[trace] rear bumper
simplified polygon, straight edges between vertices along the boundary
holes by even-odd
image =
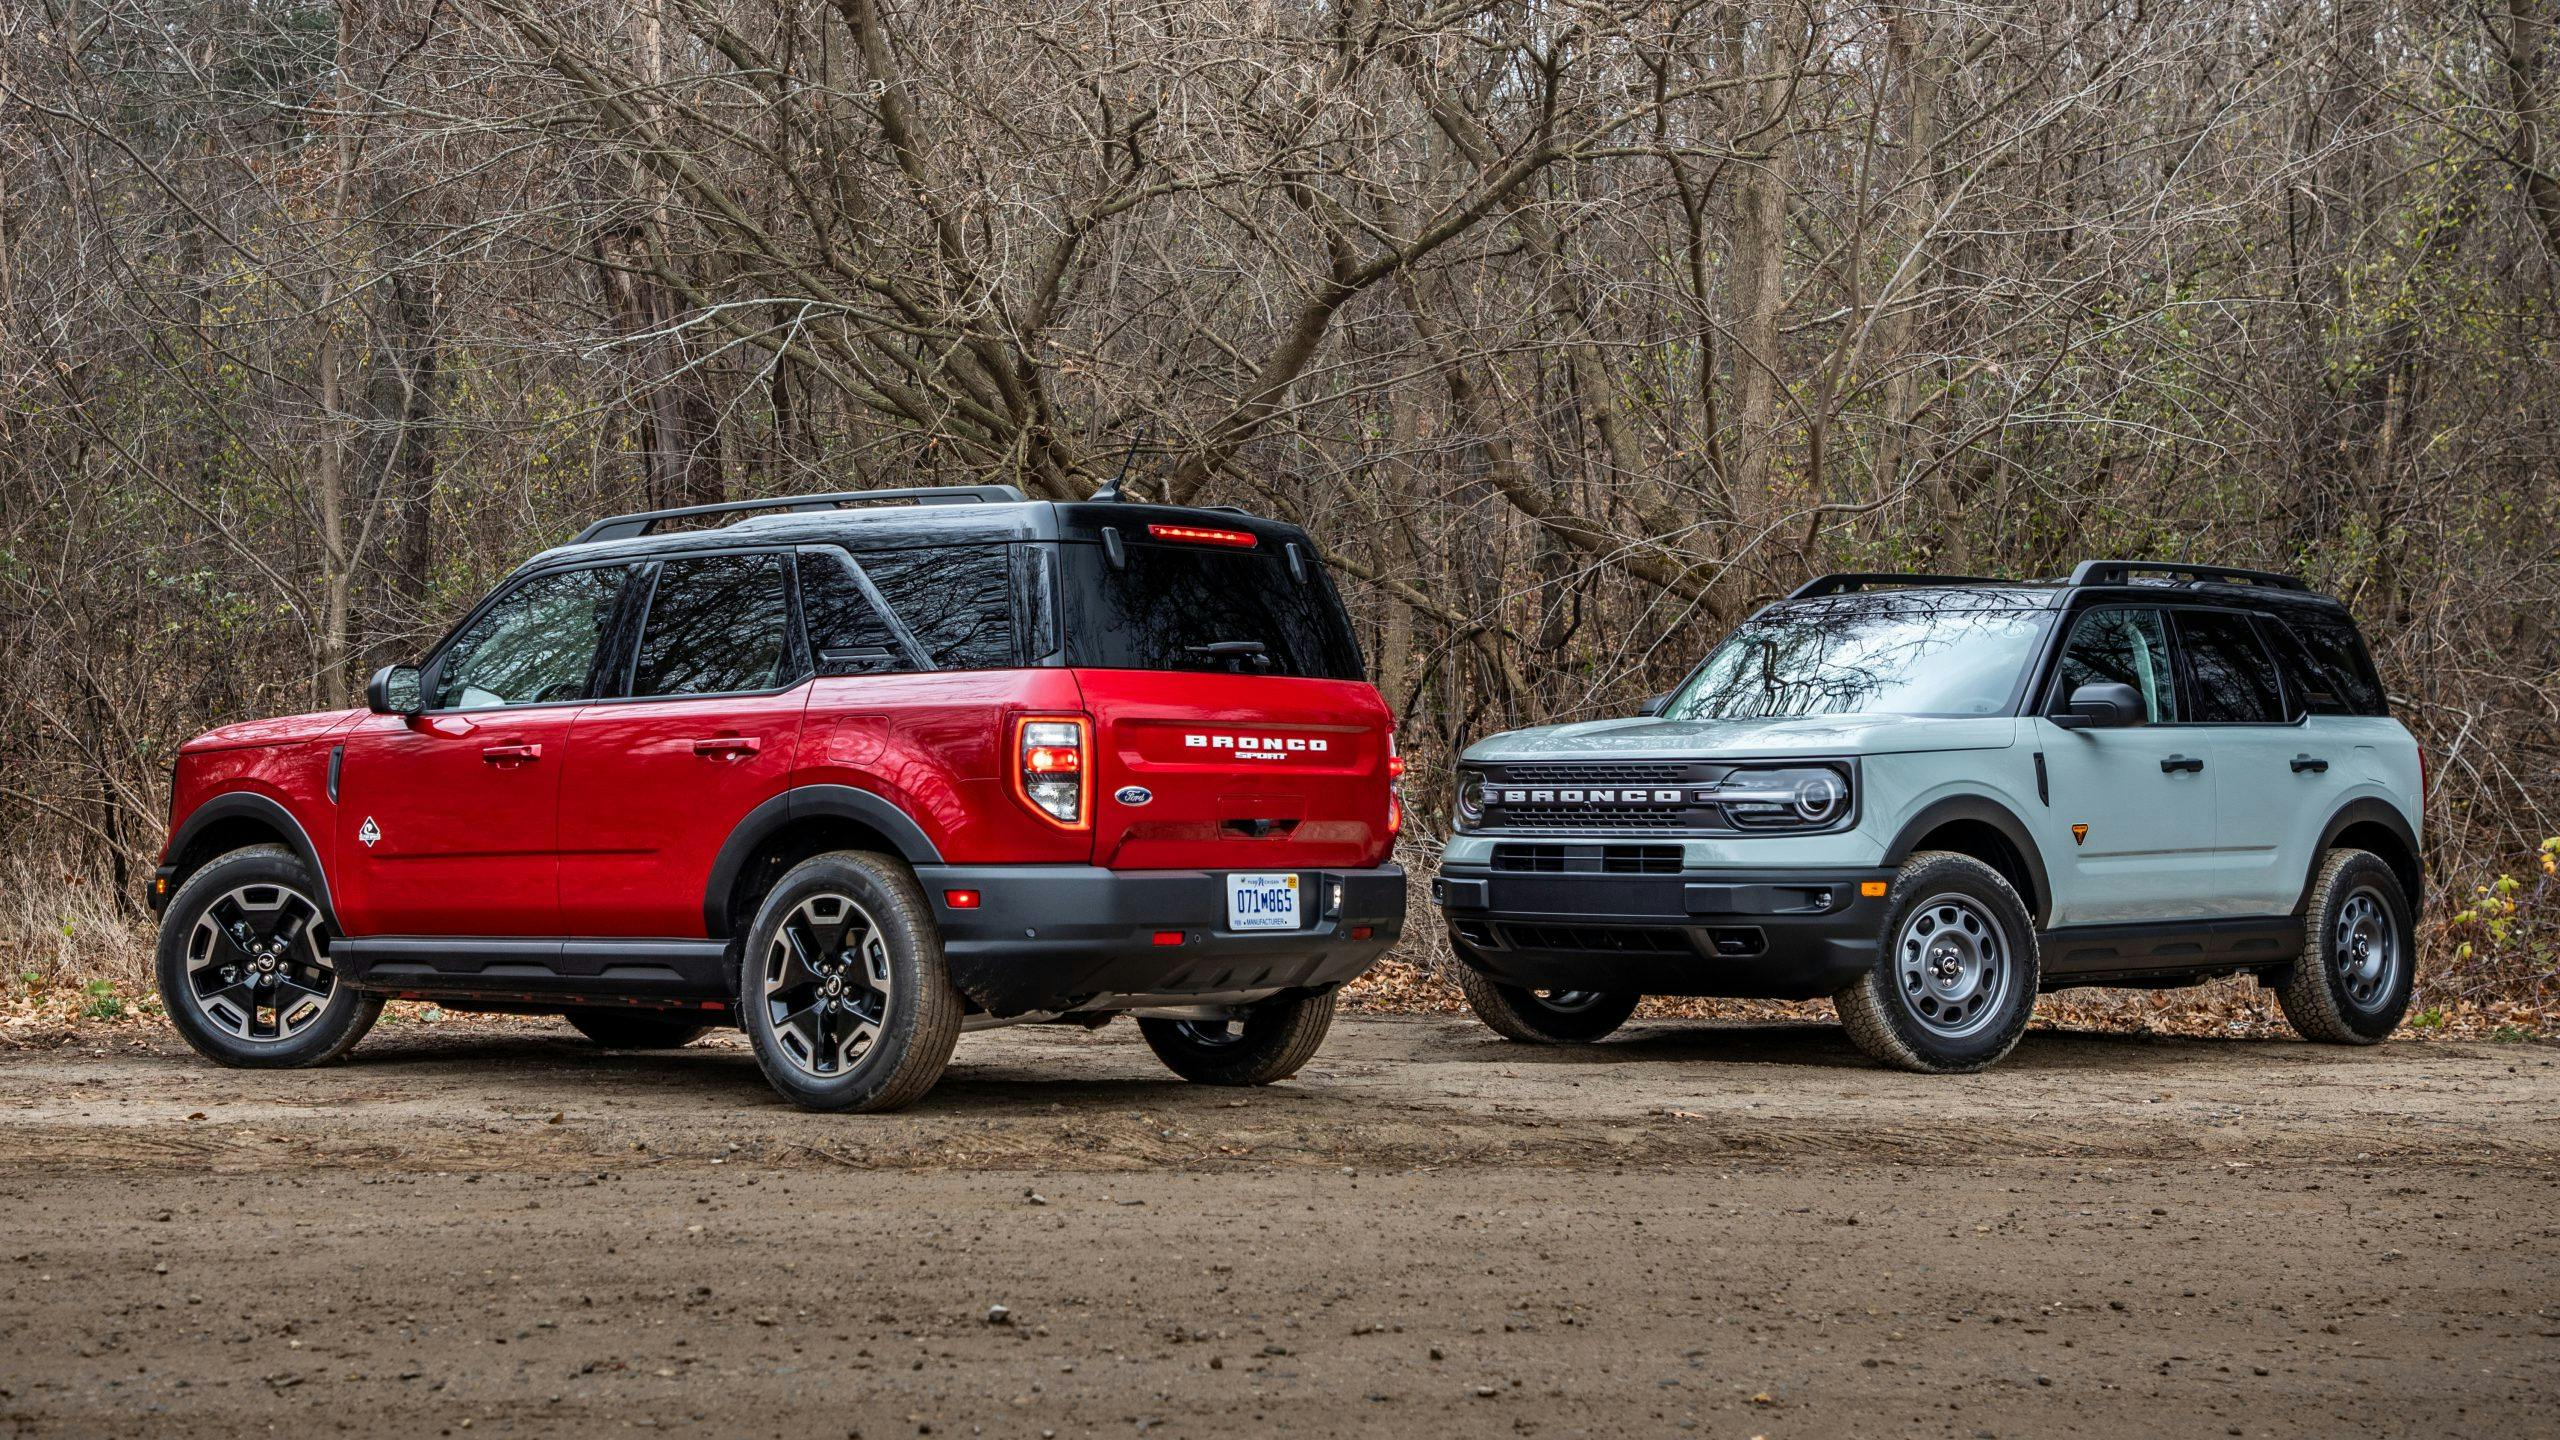
[[[1499,982],[1535,989],[1591,989],[1669,995],[1811,999],[1835,993],[1873,966],[1889,896],[1862,894],[1862,886],[1892,880],[1890,869],[1821,869],[1663,874],[1531,873],[1453,867],[1434,880],[1433,899],[1447,918],[1459,959]]]
[[[973,1002],[996,1017],[1114,1007],[1128,997],[1216,996],[1336,985],[1360,975],[1402,935],[1407,879],[1400,865],[1366,869],[1302,869],[1302,926],[1296,930],[1239,932],[1227,928],[1224,870],[1114,871],[1092,866],[918,866],[917,875],[935,912],[952,981]],[[977,891],[977,907],[954,909],[945,894],[954,889]],[[1180,933],[1181,944],[1157,944],[1159,934]]]

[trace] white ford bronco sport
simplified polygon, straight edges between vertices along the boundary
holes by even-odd
[[[2167,987],[2245,971],[2276,990],[2291,1025],[2308,1039],[2363,1045],[2389,1035],[2409,1002],[2423,880],[2419,841],[2422,760],[2412,736],[2391,715],[2369,655],[2346,608],[2290,577],[2218,567],[2092,560],[2059,583],[1910,575],[1826,575],[1751,617],[1644,716],[1528,729],[1487,738],[1462,754],[1454,829],[1436,885],[1470,1004],[1493,1029],[1517,1041],[1592,1041],[1617,1028],[1645,994],[1834,999],[1849,1035],[1874,1060],[1906,1069],[1954,1073],[1992,1065],[2017,1043],[2040,991],[2080,985]]]

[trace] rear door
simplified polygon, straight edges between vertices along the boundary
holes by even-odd
[[[1327,577],[1307,555],[1272,554],[1249,533],[1198,526],[1162,526],[1185,539],[1132,538],[1116,560],[1100,546],[1072,543],[1059,546],[1066,653],[1095,724],[1094,860],[1111,868],[1197,868],[1282,872],[1302,867],[1365,867],[1382,862],[1392,845],[1391,716],[1363,675],[1356,642]]]
[[[560,806],[559,902],[566,934],[583,937],[696,937],[705,934],[704,898],[710,872],[720,847],[750,810],[786,789],[794,765],[810,671],[792,611],[790,557],[780,552],[671,557],[655,566],[621,693],[581,710],[568,746]]]
[[[2311,850],[2334,804],[2323,803],[2346,777],[2345,769],[2294,769],[2295,758],[2314,761],[2305,747],[2305,731],[2289,709],[2277,666],[2250,614],[2188,607],[2174,612],[2184,670],[2188,723],[2210,731],[2217,799],[2215,914],[2239,917],[2289,914],[2308,877]]]

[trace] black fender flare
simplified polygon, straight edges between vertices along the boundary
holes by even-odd
[[[909,865],[940,864],[943,857],[923,828],[903,810],[877,794],[847,785],[798,786],[767,799],[742,818],[718,851],[708,877],[702,905],[707,937],[729,939],[728,900],[751,857],[777,832],[792,823],[826,816],[861,824],[883,835]]]
[[[2403,848],[2408,868],[2404,873],[2389,855],[2382,857],[2400,878],[2414,914],[2423,909],[2425,860],[2414,828],[2399,808],[2383,798],[2368,795],[2348,802],[2327,819],[2314,850],[2310,872],[2303,877],[2303,887],[2291,913],[2303,917],[2313,883],[2328,851],[2335,847],[2337,839],[2348,827],[2371,822],[2390,832]]]
[[[194,809],[171,838],[166,851],[173,866],[185,866],[171,876],[171,893],[214,855],[205,856],[193,864],[186,863],[192,847],[215,825],[226,820],[247,819],[274,831],[310,872],[320,893],[315,898],[335,929],[336,921],[328,877],[315,844],[298,819],[283,804],[261,793],[234,790],[209,798]]]
[[[1986,796],[1950,796],[1928,804],[1901,827],[1886,848],[1884,864],[1897,867],[1906,862],[1925,836],[1942,825],[1957,821],[1982,822],[1999,832],[2019,854],[2033,892],[2024,898],[2032,915],[2040,926],[2050,914],[2051,893],[2048,875],[2039,848],[2027,826],[2009,808]]]

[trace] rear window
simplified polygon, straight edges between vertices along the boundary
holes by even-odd
[[[2385,697],[2366,647],[2351,623],[2298,617],[2266,621],[2262,627],[2273,649],[2295,714],[2379,716],[2389,713]]]
[[[1068,663],[1089,668],[1198,671],[1344,680],[1365,679],[1357,643],[1340,603],[1321,567],[1308,558],[1303,581],[1292,574],[1286,559],[1265,549],[1239,550],[1183,545],[1128,544],[1125,567],[1112,567],[1099,544],[1060,544]]]

